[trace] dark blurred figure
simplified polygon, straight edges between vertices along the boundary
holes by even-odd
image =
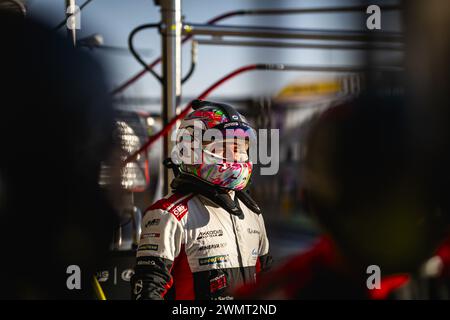
[[[405,64],[407,68],[407,75],[410,96],[411,120],[418,152],[418,158],[423,165],[422,170],[428,178],[429,188],[440,197],[444,211],[450,211],[450,128],[449,124],[450,114],[450,2],[438,0],[421,1],[417,0],[403,1],[405,7],[403,19],[407,33],[407,52]],[[447,281],[447,295],[450,299],[450,236],[439,248],[436,255],[432,260],[433,264],[441,266],[435,275],[438,279]],[[440,260],[439,264],[434,263]]]
[[[0,11],[0,69],[1,85],[0,89],[1,117],[0,135],[2,152],[0,159],[0,242],[2,252],[0,298],[15,299],[84,299],[95,298],[92,288],[92,276],[104,260],[110,246],[116,215],[98,181],[101,163],[108,160],[114,146],[113,132],[114,126],[113,111],[99,65],[86,55],[72,48],[67,40],[61,39],[40,23],[24,19],[20,14]],[[69,276],[66,272],[68,265],[78,265],[81,270],[81,290],[67,290],[66,281]]]
[[[428,178],[419,164],[415,142],[411,140],[409,114],[402,97],[384,97],[367,93],[356,100],[331,108],[321,115],[312,126],[308,136],[304,164],[304,191],[306,206],[323,228],[324,237],[309,251],[294,258],[261,281],[260,287],[241,288],[241,297],[250,298],[307,299],[355,299],[386,298],[418,272],[421,265],[431,256],[449,229],[449,213],[443,210],[441,201],[428,184]],[[381,289],[368,289],[367,280],[374,272],[366,270],[371,265],[379,266],[381,273]]]

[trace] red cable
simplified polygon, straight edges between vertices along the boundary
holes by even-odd
[[[265,68],[265,64],[252,64],[247,66],[241,67],[222,78],[215,83],[202,93],[197,99],[205,99],[212,91],[225,82],[239,74],[248,71],[252,70]]]
[[[189,112],[191,108],[191,103],[184,107],[184,108],[180,114],[175,117],[163,128],[157,133],[150,137],[148,141],[136,151],[132,154],[124,161],[123,165],[135,160],[137,156],[141,153],[145,151],[157,140],[162,136],[166,135],[169,131],[175,124],[179,120],[185,117]],[[197,99],[204,99],[214,90],[225,82],[241,73],[248,71],[265,68],[266,66],[262,64],[254,64],[242,67],[230,73],[216,82],[203,92]]]
[[[140,78],[145,74],[147,73],[147,69],[143,69],[128,80],[126,81],[118,87],[114,89],[111,93],[111,95],[114,95],[119,93],[123,91],[132,84]],[[242,10],[237,10],[239,11],[234,11],[223,14],[216,17],[208,21],[207,24],[214,24],[219,21],[232,16],[243,14],[246,12]],[[157,64],[161,62],[161,57],[158,58],[148,65],[149,68],[154,68]],[[181,42],[182,44],[191,39],[193,35],[189,35],[185,37],[184,37]]]

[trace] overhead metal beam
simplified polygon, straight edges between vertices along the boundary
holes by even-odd
[[[359,6],[352,6],[330,7],[308,8],[301,8],[271,9],[258,9],[242,10],[236,11],[235,15],[280,15],[303,14],[314,14],[337,13],[360,13],[365,14],[368,6],[367,5]],[[384,6],[379,6],[381,11],[397,11],[402,10],[402,6],[398,5],[386,5]]]
[[[262,47],[285,48],[314,49],[337,50],[371,50],[402,51],[404,50],[403,46],[399,45],[361,44],[326,44],[304,43],[287,42],[275,41],[246,41],[234,40],[212,39],[197,39],[196,37],[195,41],[202,45],[238,46]]]
[[[403,36],[401,33],[378,31],[365,32],[341,30],[321,30],[307,29],[285,28],[266,27],[256,26],[240,26],[224,25],[190,24],[188,23],[183,25],[183,35],[198,35],[221,36],[255,37],[262,38],[294,39],[313,40],[349,41],[356,41],[371,42],[375,41],[384,42],[403,42]]]

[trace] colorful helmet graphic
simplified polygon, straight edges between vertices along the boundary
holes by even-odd
[[[232,190],[243,190],[247,185],[251,175],[253,166],[249,156],[249,148],[251,144],[256,142],[256,136],[254,131],[250,126],[245,118],[232,107],[226,104],[200,100],[193,100],[192,105],[194,110],[180,124],[177,134],[177,147],[182,155],[180,163],[180,172],[194,176],[213,185]]]

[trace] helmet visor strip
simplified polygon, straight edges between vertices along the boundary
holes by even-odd
[[[256,142],[256,135],[254,130],[250,127],[241,123],[228,123],[223,126],[214,128],[214,132],[213,133],[206,131],[204,135],[204,140],[202,141],[205,163],[231,163],[235,162],[240,163],[244,163],[249,161],[249,149],[251,144]]]

